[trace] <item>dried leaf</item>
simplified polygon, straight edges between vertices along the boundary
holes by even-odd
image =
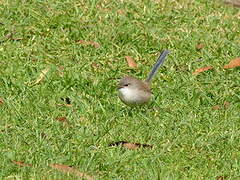
[[[21,40],[24,38],[16,38],[12,37],[14,36],[15,33],[16,35],[16,30],[15,32],[14,30],[10,32],[4,36],[3,40],[0,41],[0,43],[4,42],[8,40],[19,41],[17,40]]]
[[[121,15],[125,15],[126,13],[124,10],[120,9],[118,11],[117,9],[117,14]]]
[[[13,31],[5,35],[5,38],[8,39],[12,39],[14,34],[17,32]]]
[[[137,66],[137,64],[133,58],[129,56],[125,56],[126,59],[129,67],[134,68],[138,67]]]
[[[12,40],[17,41],[19,41],[23,39],[24,38],[12,38]]]
[[[12,164],[13,163],[19,166],[26,167],[24,166],[31,167],[32,165],[33,164],[29,164],[22,161],[18,161],[12,160]]]
[[[200,51],[200,50],[204,48],[205,45],[202,43],[196,45],[196,50]]]
[[[91,64],[92,67],[96,69],[100,68],[100,64],[98,64],[94,62]]]
[[[212,107],[213,110],[217,110],[221,108],[220,107],[219,105],[216,105]]]
[[[55,119],[61,122],[67,122],[67,118],[65,117],[58,117]]]
[[[47,68],[43,70],[42,71],[39,76],[37,80],[32,84],[35,85],[41,82],[44,78],[49,70],[49,68]]]
[[[41,135],[41,138],[46,139],[47,137],[47,133],[46,135],[43,131],[40,135]]]
[[[227,108],[230,106],[230,103],[226,101],[223,103],[224,104],[220,106],[220,105],[213,106],[212,109],[214,110],[218,110],[224,108],[226,109]]]
[[[81,172],[76,169],[66,165],[60,164],[50,164],[49,166],[62,172],[69,173],[73,174],[79,177],[84,178],[88,180],[92,180],[93,178],[93,177]]]
[[[76,42],[83,45],[90,45],[96,48],[100,48],[100,44],[96,42],[92,41],[91,41],[80,40]]]
[[[124,147],[128,149],[136,149],[141,147],[146,148],[152,148],[152,145],[144,144],[136,143],[132,143],[124,141],[120,141],[118,142],[112,143],[108,146],[120,146]]]
[[[63,77],[64,76],[64,72],[63,72],[65,68],[63,67],[65,66],[59,66],[58,69],[58,73],[60,77]]]
[[[213,69],[213,67],[212,66],[209,66],[201,68],[195,70],[192,74],[196,75],[200,73],[208,70]]]
[[[228,108],[230,105],[230,103],[226,101],[225,101],[223,105],[225,107],[223,108]]]
[[[240,66],[240,57],[236,58],[230,61],[231,62],[223,67],[226,69],[238,67]]]
[[[57,104],[57,106],[61,106],[72,107],[72,104]]]
[[[218,176],[217,175],[216,180],[223,180],[227,179],[227,176]]]
[[[4,103],[4,101],[1,97],[0,100],[0,105]]]

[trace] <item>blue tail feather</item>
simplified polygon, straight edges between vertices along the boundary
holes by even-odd
[[[160,55],[157,61],[153,67],[151,71],[148,76],[149,77],[145,80],[148,82],[150,82],[155,75],[157,71],[161,66],[164,62],[166,57],[170,52],[171,51],[165,50],[160,54]]]

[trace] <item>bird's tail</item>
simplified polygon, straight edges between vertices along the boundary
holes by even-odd
[[[160,54],[160,55],[157,61],[153,67],[150,73],[149,74],[147,79],[145,80],[148,82],[150,82],[155,75],[157,71],[161,66],[164,62],[166,57],[170,52],[171,51],[165,50]]]

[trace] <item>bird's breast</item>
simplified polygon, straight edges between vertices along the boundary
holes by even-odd
[[[151,97],[151,92],[135,89],[124,87],[125,88],[120,88],[119,91],[119,96],[122,101],[127,104],[143,104],[149,101]]]

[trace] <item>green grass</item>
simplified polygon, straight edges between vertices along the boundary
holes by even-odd
[[[76,179],[74,175],[60,172],[49,167],[49,164],[58,163],[68,165],[99,179],[215,179],[220,176],[230,179],[238,179],[240,172],[240,83],[239,68],[225,70],[221,67],[234,58],[239,57],[240,31],[239,9],[224,5],[219,2],[205,0],[191,1],[187,0],[175,1],[109,1],[83,1],[66,0],[32,1],[2,0],[0,4],[0,35],[1,39],[0,50],[0,97],[5,101],[0,106],[0,140],[0,177],[8,179]],[[124,105],[117,97],[116,84],[123,75],[133,75],[144,80],[162,49],[168,49],[172,52],[155,78],[152,87],[156,99],[150,105],[133,109]],[[108,147],[110,143],[122,140],[154,145],[152,149],[142,148],[135,150],[130,150],[119,147]],[[138,68],[134,70],[128,68],[125,59],[126,54],[137,60]],[[196,68],[212,65],[215,69],[196,76],[191,75]],[[101,48],[95,48],[90,45],[82,45],[75,42],[79,40],[94,41],[100,44]],[[32,85],[46,67],[50,69],[41,83]],[[11,160],[21,161],[32,164],[32,167],[18,167]],[[71,98],[72,107],[57,106],[64,103],[61,98]],[[20,40],[11,40],[3,37],[11,31],[15,31],[14,38],[23,38]],[[201,42],[206,46],[200,51],[196,51],[195,46]],[[66,117],[69,123],[63,123],[56,120],[57,117]],[[64,67],[62,78],[59,74],[60,66]],[[211,108],[217,105],[222,107],[216,111]],[[223,107],[225,101],[230,103],[229,107]],[[98,67],[92,67],[93,62]]]

